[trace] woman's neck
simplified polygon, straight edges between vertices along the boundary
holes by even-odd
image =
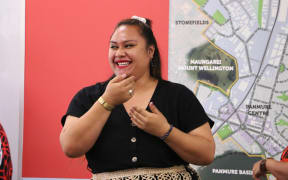
[[[138,88],[138,90],[145,89],[151,87],[151,84],[153,84],[157,82],[157,79],[156,79],[149,74],[149,75],[141,77],[141,78],[136,81],[135,87],[136,91]]]

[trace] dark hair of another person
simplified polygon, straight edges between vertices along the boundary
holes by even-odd
[[[154,36],[153,32],[151,28],[151,20],[150,20],[146,18],[146,23],[136,19],[125,19],[119,22],[116,26],[113,33],[114,33],[116,29],[123,25],[129,25],[138,27],[141,35],[146,40],[147,46],[153,45],[155,48],[154,54],[152,59],[150,62],[150,75],[155,78],[158,79],[162,79],[161,72],[161,66],[160,55],[156,40]]]

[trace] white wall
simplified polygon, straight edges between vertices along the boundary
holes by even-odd
[[[24,84],[24,70],[25,26],[25,0],[0,0],[0,121],[6,132],[10,146],[13,166],[13,180],[17,180],[22,179],[22,138],[23,130]]]

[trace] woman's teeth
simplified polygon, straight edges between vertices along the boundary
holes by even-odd
[[[118,64],[118,66],[128,66],[129,64],[129,62],[120,62],[116,64]]]

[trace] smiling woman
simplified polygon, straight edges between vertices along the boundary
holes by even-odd
[[[138,72],[138,70],[133,68],[142,68],[139,73],[145,70],[149,69],[148,73],[153,77],[157,79],[161,79],[161,74],[160,55],[157,43],[152,31],[151,26],[151,21],[148,19],[140,19],[136,16],[133,16],[132,19],[122,20],[116,27],[110,41],[109,57],[110,65],[112,69],[116,75],[121,74],[127,74],[128,76],[133,72],[131,71]],[[119,65],[114,67],[114,64]],[[131,64],[131,66],[127,67]]]
[[[112,69],[116,75],[122,74],[126,74],[127,76],[134,75],[139,78],[146,72],[148,76],[150,72],[145,70],[149,69],[149,63],[153,56],[154,52],[154,46],[152,45],[146,48],[146,44],[145,40],[139,33],[136,26],[121,26],[114,32],[110,42],[111,43],[109,51],[109,61]]]
[[[109,56],[109,63],[114,74],[109,80],[82,89],[75,95],[70,104],[67,112],[62,119],[63,128],[60,135],[60,143],[63,151],[69,157],[79,157],[85,154],[93,179],[141,179],[145,178],[168,179],[198,179],[197,174],[188,164],[207,165],[213,161],[215,150],[214,140],[210,129],[213,125],[195,96],[189,89],[182,85],[161,79],[160,56],[157,44],[151,28],[151,21],[145,18],[132,16],[132,18],[123,20],[117,24],[110,39]]]

